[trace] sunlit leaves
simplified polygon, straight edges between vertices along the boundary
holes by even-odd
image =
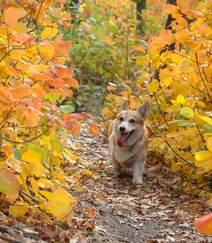
[[[65,220],[71,217],[72,216],[72,212],[73,206],[74,206],[76,205],[76,201],[67,191],[62,188],[59,188],[54,191],[55,192],[41,191],[41,192],[43,196],[47,199],[47,202],[42,204],[41,207],[54,216],[59,220]]]
[[[41,33],[40,37],[43,39],[52,38],[56,36],[57,34],[57,28],[51,27],[46,27]]]
[[[196,158],[195,164],[197,167],[201,167],[204,168],[205,171],[208,172],[212,170],[212,153],[209,151],[200,151],[195,153],[195,160]]]
[[[46,211],[61,219],[59,216],[64,216],[67,211],[71,212],[74,199],[63,189],[57,191],[55,187],[65,180],[65,174],[61,171],[60,167],[64,160],[76,159],[70,150],[70,155],[65,157],[62,153],[64,149],[61,139],[56,131],[60,130],[65,134],[63,126],[63,114],[71,113],[74,111],[73,107],[65,105],[60,108],[57,103],[60,99],[64,99],[73,95],[71,88],[79,88],[79,82],[73,78],[73,71],[70,67],[66,67],[64,63],[70,60],[69,53],[71,42],[63,40],[63,36],[58,34],[58,24],[52,17],[56,11],[54,3],[50,1],[43,1],[41,6],[39,1],[20,3],[11,0],[7,3],[0,1],[1,12],[0,35],[0,137],[1,152],[5,155],[1,164],[0,175],[0,193],[3,200],[15,203],[7,207],[9,214],[17,218],[24,217],[26,213],[32,214],[33,210],[39,205],[48,199],[48,205]],[[52,206],[59,203],[53,201],[58,196],[67,201],[67,205],[61,203],[61,207],[53,209]],[[55,197],[48,197],[42,198],[40,191],[44,192],[49,189],[55,193]],[[73,126],[70,129],[74,135],[79,134],[80,124]],[[70,13],[64,12],[65,18],[60,20],[60,25],[65,20],[70,19]],[[71,119],[74,125],[75,118]]]
[[[52,59],[53,58],[55,49],[53,45],[49,42],[43,42],[39,45],[38,49],[39,47],[39,51],[42,58],[47,61]]]
[[[156,92],[159,88],[159,84],[157,80],[153,80],[149,85],[148,87],[150,92],[152,93]]]
[[[22,154],[21,159],[24,161],[31,163],[40,163],[41,161],[41,157],[39,153],[35,151],[29,150],[28,150]]]

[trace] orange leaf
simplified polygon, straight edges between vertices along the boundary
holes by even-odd
[[[75,137],[80,135],[80,123],[76,121],[69,121],[65,123],[65,127],[70,131],[73,136],[75,136]]]
[[[71,68],[61,67],[61,65],[58,69],[57,73],[57,77],[64,78],[68,78],[72,76],[72,69]]]
[[[78,81],[76,79],[72,79],[68,82],[71,87],[75,88],[79,88],[80,87]]]
[[[20,18],[25,16],[26,12],[23,8],[17,8],[11,7],[7,9],[5,13],[4,20],[7,25],[11,26],[15,25]]]
[[[88,208],[88,217],[91,218],[95,218],[96,216],[96,212],[94,208]]]
[[[142,52],[146,51],[145,50],[145,47],[143,46],[135,46],[133,47],[135,51]]]
[[[163,8],[163,11],[168,14],[171,14],[176,12],[178,8],[176,8],[178,7],[171,4],[165,4]]]
[[[96,135],[98,134],[99,130],[99,129],[96,123],[92,122],[91,124],[90,122],[89,129],[89,133],[95,136]]]
[[[106,88],[107,90],[112,91],[116,90],[118,88],[116,86],[108,85]]]
[[[195,222],[195,228],[196,228],[198,232],[205,234],[207,234],[212,235],[212,213],[210,213],[206,215],[196,219]]]

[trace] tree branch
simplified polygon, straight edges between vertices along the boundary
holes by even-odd
[[[211,104],[212,104],[212,98],[208,89],[205,81],[201,71],[198,57],[197,53],[195,53],[196,62],[200,76],[205,88],[209,99]]]

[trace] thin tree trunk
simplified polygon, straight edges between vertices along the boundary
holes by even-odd
[[[146,0],[136,0],[136,14],[138,22],[137,29],[139,33],[143,35],[144,33],[144,21],[142,15],[142,10],[146,9]]]

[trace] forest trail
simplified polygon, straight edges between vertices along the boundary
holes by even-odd
[[[207,210],[200,199],[196,199],[180,194],[177,190],[176,183],[178,179],[174,176],[166,165],[158,158],[152,155],[149,156],[144,178],[144,184],[139,187],[133,186],[130,177],[126,175],[121,178],[115,178],[111,171],[111,166],[108,162],[109,155],[108,150],[108,143],[105,131],[101,131],[97,138],[88,135],[85,127],[80,137],[74,138],[70,138],[69,145],[80,158],[80,164],[88,164],[87,175],[91,169],[95,175],[89,178],[89,176],[81,179],[85,191],[74,195],[78,200],[84,210],[91,208],[96,212],[96,216],[93,220],[95,226],[92,232],[86,240],[83,236],[84,232],[78,232],[72,242],[111,242],[115,243],[162,242],[212,242],[212,237],[206,237],[199,234],[194,230],[193,226],[194,218],[207,212]]]

